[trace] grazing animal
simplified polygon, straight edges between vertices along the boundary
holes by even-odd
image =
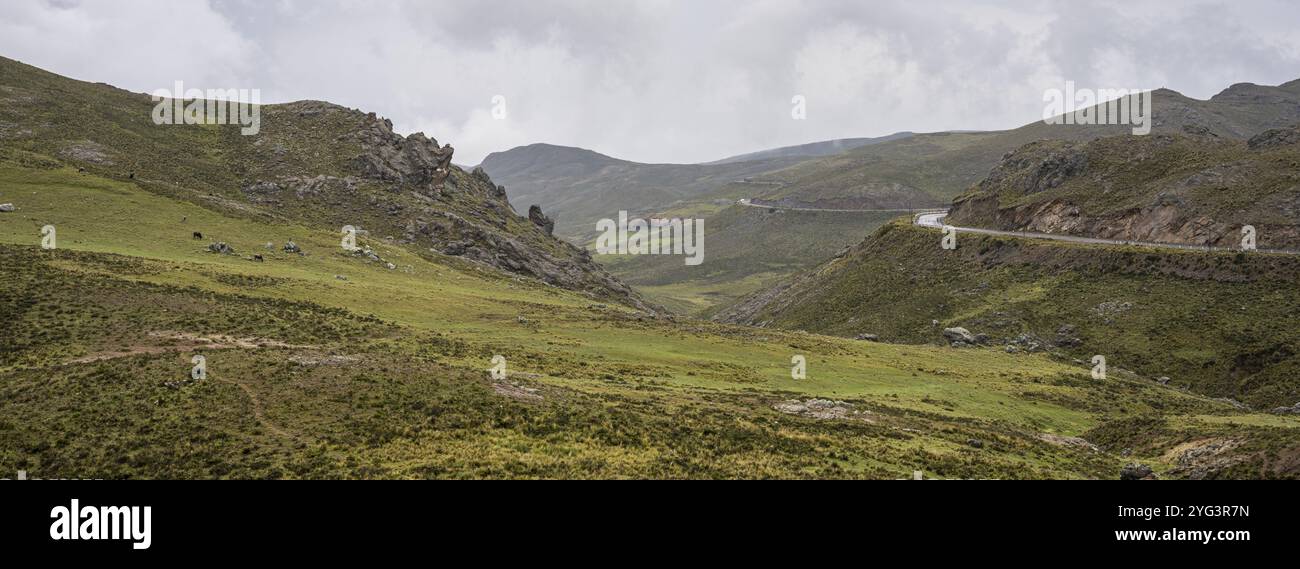
[[[253,260],[256,262],[263,262],[264,260],[263,256],[261,255],[253,255]]]
[[[193,239],[198,240],[200,240],[204,239],[203,233],[199,232],[193,232]]]

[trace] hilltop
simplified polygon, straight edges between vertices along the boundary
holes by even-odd
[[[52,157],[92,174],[117,181],[130,181],[151,192],[225,214],[277,222],[294,222],[338,229],[348,225],[396,244],[414,245],[421,255],[453,257],[631,305],[648,308],[637,295],[594,263],[586,252],[549,236],[544,225],[516,214],[507,201],[504,190],[481,171],[467,172],[451,164],[454,149],[418,133],[403,137],[393,132],[391,122],[376,115],[316,100],[261,107],[261,132],[251,137],[217,125],[182,126],[153,124],[151,116],[155,105],[149,96],[65,78],[0,57],[0,141],[13,158],[33,154]]]
[[[1247,141],[1210,135],[1192,136],[1154,135],[1146,137],[1123,136],[1080,143],[1049,141],[1031,143],[1006,156],[986,179],[955,200],[948,222],[954,225],[1132,240],[1239,248],[1244,225],[1256,228],[1258,248],[1300,249],[1300,187],[1295,164],[1300,163],[1300,127],[1265,130]]]
[[[896,342],[947,343],[942,330],[959,326],[984,337],[981,343],[1016,351],[1031,347],[1082,360],[1104,353],[1126,368],[1209,396],[1231,398],[1264,410],[1300,402],[1300,388],[1290,372],[1300,365],[1300,334],[1284,316],[1300,309],[1300,297],[1292,286],[1300,272],[1300,257],[1265,253],[1216,252],[1074,244],[960,233],[957,251],[940,249],[938,233],[900,220],[879,230],[846,253],[805,274],[752,295],[719,315],[721,321],[777,326],[840,335],[872,334]],[[957,226],[1240,248],[1242,225],[1257,227],[1259,248],[1295,248],[1300,227],[1295,163],[1300,159],[1300,133],[1290,128],[1270,130],[1245,141],[1208,135],[1117,136],[1085,142],[1037,141],[1007,155],[988,177],[956,201],[947,223]]]
[[[857,149],[827,158],[807,162],[758,178],[780,183],[780,187],[753,196],[784,204],[850,208],[892,208],[912,205],[946,203],[986,176],[1005,154],[1026,144],[1041,140],[1086,141],[1101,137],[1131,134],[1131,125],[1054,125],[1038,120],[1012,130],[986,132],[946,132],[922,134]],[[1153,107],[1152,134],[1202,133],[1220,138],[1244,140],[1267,129],[1287,127],[1300,122],[1300,80],[1273,87],[1245,83],[1234,85],[1207,100],[1192,99],[1168,88],[1152,91]]]
[[[561,286],[508,268],[508,242],[561,259],[573,259],[537,223],[509,213],[485,177],[450,166],[439,187],[444,147],[407,136],[399,143],[370,115],[315,102],[266,108],[263,148],[241,139],[235,126],[155,126],[148,122],[148,98],[6,65],[1,76],[0,203],[14,203],[15,211],[0,212],[0,468],[48,478],[909,478],[918,471],[928,478],[1115,478],[1130,461],[1149,463],[1162,478],[1294,477],[1294,418],[1256,413],[1120,371],[1105,382],[1089,381],[1087,367],[1041,353],[1008,355],[999,350],[880,344],[805,333],[655,317],[632,302],[603,301],[587,288]],[[500,251],[502,268],[469,255],[434,252],[440,233],[408,239],[398,229],[409,225],[407,199],[458,216],[485,232],[473,248]],[[341,249],[337,223],[365,215],[357,240],[363,255]],[[353,187],[326,178],[317,189],[287,178],[307,174],[357,179]],[[395,146],[368,147],[351,127],[392,140]],[[791,377],[793,355],[807,356],[807,378]],[[45,225],[57,227],[57,249],[40,247]],[[374,162],[369,148],[402,150]],[[204,356],[206,375],[194,378],[195,356]]]
[[[511,202],[522,211],[532,205],[539,205],[556,219],[556,233],[584,247],[593,239],[595,222],[604,218],[615,218],[620,210],[627,210],[634,216],[649,216],[671,211],[685,215],[706,215],[724,208],[747,194],[771,188],[746,183],[756,176],[808,160],[857,148],[906,138],[912,133],[898,133],[884,137],[831,140],[761,151],[702,164],[646,164],[613,158],[590,150],[546,144],[534,144],[491,154],[484,159],[481,167],[509,190]]]

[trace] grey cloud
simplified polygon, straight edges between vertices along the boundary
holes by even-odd
[[[180,79],[195,87],[258,87],[266,101],[323,99],[388,115],[401,131],[420,131],[457,146],[457,162],[474,163],[490,152],[533,142],[577,145],[633,160],[695,162],[764,148],[839,137],[883,135],[898,130],[980,129],[1013,127],[1040,117],[1042,91],[1069,80],[1098,87],[1169,87],[1203,99],[1234,82],[1279,83],[1300,77],[1300,5],[1283,1],[1041,2],[786,0],[731,1],[639,0],[506,1],[150,0],[87,1],[0,2],[0,53],[61,73],[146,92]],[[808,99],[808,120],[790,119],[790,98],[798,93]],[[506,96],[507,120],[491,118],[494,95]]]

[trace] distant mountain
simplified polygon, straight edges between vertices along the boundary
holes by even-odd
[[[724,164],[645,164],[616,159],[589,150],[546,144],[534,144],[488,155],[480,166],[506,188],[516,210],[525,211],[530,205],[540,205],[556,223],[556,233],[578,244],[585,244],[593,238],[595,224],[599,219],[616,217],[621,209],[642,217],[691,202],[709,203],[714,199],[733,201],[714,197],[710,193],[732,182],[795,164],[804,158],[779,158]]]
[[[524,211],[531,205],[540,205],[556,222],[556,233],[579,244],[587,243],[597,220],[616,216],[618,211],[625,210],[641,215],[649,215],[670,209],[693,209],[698,212],[712,212],[754,192],[768,188],[754,186],[726,189],[728,185],[808,160],[862,147],[906,138],[912,133],[897,133],[886,137],[832,140],[756,152],[704,164],[646,164],[617,159],[586,149],[545,144],[534,144],[492,154],[485,158],[481,167],[509,190],[510,200],[517,210]]]
[[[756,293],[719,313],[718,320],[843,335],[874,334],[887,341],[915,343],[945,342],[944,328],[961,327],[1006,351],[1049,351],[1083,361],[1102,353],[1115,365],[1214,397],[1228,397],[1263,409],[1300,401],[1300,331],[1283,316],[1300,310],[1300,296],[1293,285],[1300,272],[1300,256],[1272,254],[1210,253],[1171,249],[1084,245],[1017,238],[959,234],[956,251],[939,247],[939,233],[898,220],[827,263]],[[1201,244],[1240,249],[1243,225],[1256,228],[1258,248],[1300,248],[1300,193],[1295,166],[1300,163],[1300,127],[1265,131],[1246,141],[1204,134],[1109,137],[1088,142],[1047,141],[1031,143],[1004,158],[988,177],[956,202],[949,224],[1142,241]]]
[[[871,138],[852,138],[831,140],[765,150],[736,156],[716,161],[709,164],[721,164],[778,158],[787,158],[794,157],[811,158],[835,155],[849,151],[859,147],[902,139],[914,135],[910,132],[900,132],[886,136]]]
[[[805,162],[758,178],[771,183],[769,191],[753,196],[788,205],[858,208],[894,208],[945,203],[984,177],[1004,155],[1034,140],[1064,140],[1085,141],[1104,136],[1132,134],[1130,125],[1050,125],[1040,120],[1012,130],[987,132],[948,132],[921,134],[855,149],[835,156]],[[1170,134],[1201,132],[1225,138],[1246,139],[1267,129],[1285,127],[1300,122],[1300,79],[1275,87],[1244,83],[1231,86],[1207,101],[1193,99],[1166,88],[1152,92],[1154,114],[1152,132]]]

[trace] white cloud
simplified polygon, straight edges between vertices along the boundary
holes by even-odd
[[[1118,1],[1096,6],[1038,0],[898,2],[759,0],[593,2],[589,0],[438,1],[225,0],[7,1],[0,3],[0,54],[68,75],[144,92],[183,79],[189,87],[258,87],[265,101],[321,99],[385,115],[403,132],[420,131],[457,147],[457,163],[475,164],[487,153],[533,142],[575,145],[638,161],[705,161],[759,149],[831,138],[881,135],[900,130],[984,129],[1013,127],[1039,118],[1043,89],[1061,87],[1066,79],[1094,87],[1171,87],[1202,99],[1235,82],[1281,83],[1300,76],[1300,6],[1281,0]],[[808,121],[790,119],[790,98],[797,93],[808,97]],[[510,115],[503,121],[491,118],[492,96],[505,95]]]

